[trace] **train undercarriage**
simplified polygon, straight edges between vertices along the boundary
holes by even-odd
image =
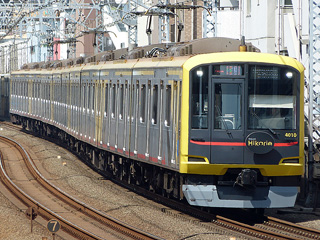
[[[11,115],[11,122],[18,125],[21,125],[23,129],[36,135],[54,142],[66,148],[76,155],[86,164],[104,176],[110,178],[114,178],[132,185],[137,185],[151,191],[166,197],[182,200],[184,198],[181,186],[185,182],[185,177],[180,173],[158,166],[134,160],[126,157],[97,147],[80,140],[74,137],[62,130],[56,127],[38,120],[20,116],[18,115]]]

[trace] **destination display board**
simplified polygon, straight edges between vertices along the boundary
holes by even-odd
[[[280,69],[277,67],[258,66],[257,66],[250,68],[250,78],[253,79],[262,79],[279,80],[280,78]]]
[[[241,65],[214,65],[213,68],[213,75],[217,75],[224,76],[224,75],[231,76],[239,76],[243,75],[243,66]]]

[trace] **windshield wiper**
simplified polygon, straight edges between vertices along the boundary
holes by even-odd
[[[264,125],[263,121],[260,120],[262,120],[255,112],[251,111],[250,111],[252,116],[254,116],[257,120],[261,121],[259,123],[272,133],[272,134],[276,136],[279,134],[276,132],[265,124]]]
[[[232,133],[230,132],[226,122],[222,115],[222,113],[219,107],[219,106],[216,105],[215,107],[222,120],[222,122],[227,133],[229,137],[229,138],[233,138]]]

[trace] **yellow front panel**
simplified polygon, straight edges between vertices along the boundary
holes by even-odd
[[[247,52],[229,52],[225,53],[217,53],[197,55],[187,60],[183,66],[182,98],[181,121],[180,150],[180,173],[211,175],[224,175],[228,168],[259,168],[263,176],[280,176],[299,175],[303,174],[304,156],[304,125],[303,102],[304,104],[303,88],[304,84],[303,75],[304,68],[301,63],[292,58],[272,54],[268,54]],[[188,147],[189,143],[189,102],[190,82],[189,75],[191,70],[196,67],[207,64],[220,64],[233,63],[231,62],[242,63],[265,63],[290,66],[296,69],[301,73],[300,84],[301,93],[300,94],[300,118],[299,135],[300,133],[299,146],[300,150],[299,163],[295,164],[281,163],[278,165],[255,165],[219,164],[210,164],[207,162],[200,163],[188,162],[188,155],[189,151]]]

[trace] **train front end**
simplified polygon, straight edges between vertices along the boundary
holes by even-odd
[[[304,167],[304,136],[303,85],[304,67],[297,61],[292,58],[269,54],[242,52],[231,52],[200,55],[190,58],[183,66],[183,77],[180,146],[180,172],[187,176],[182,190],[190,205],[209,207],[246,208],[271,208],[290,207],[294,206],[299,190],[300,180]]]

